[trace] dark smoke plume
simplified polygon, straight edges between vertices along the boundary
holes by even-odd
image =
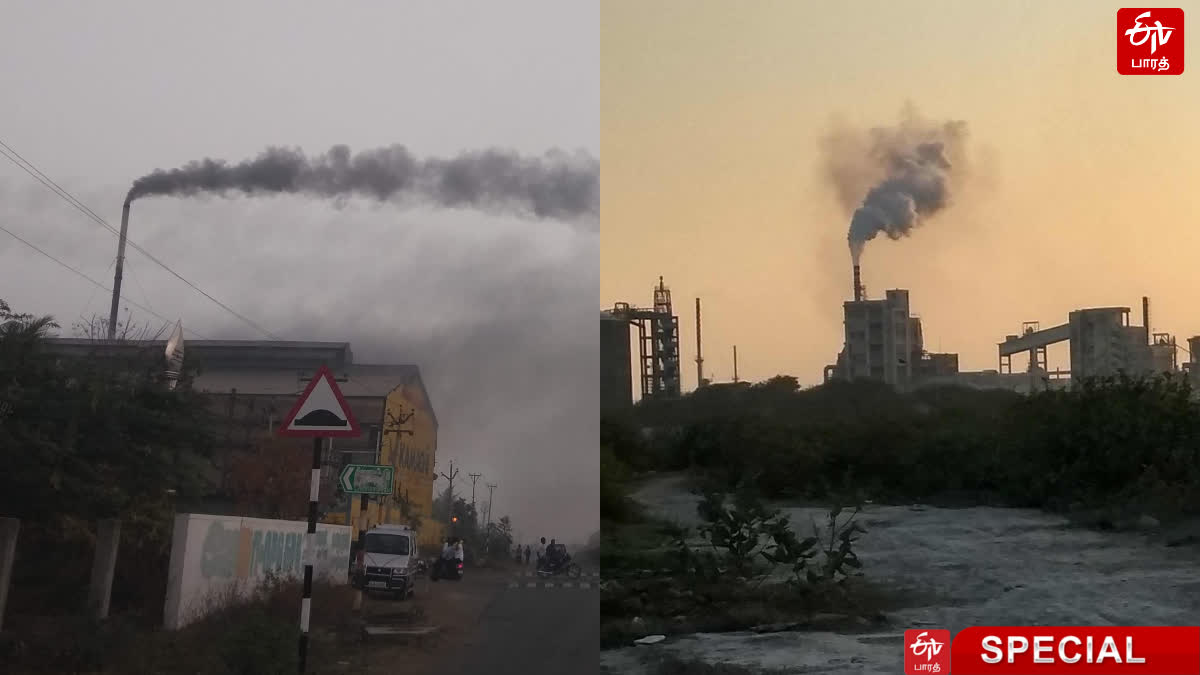
[[[169,170],[159,169],[135,181],[127,196],[127,202],[146,196],[192,196],[200,193],[229,194],[296,193],[336,198],[358,195],[378,199],[454,208],[470,208],[490,212],[569,220],[594,217],[599,211],[598,185],[599,161],[584,152],[571,153],[555,150],[538,157],[525,157],[514,152],[495,149],[465,153],[450,159],[416,158],[401,144],[351,154],[349,147],[338,144],[322,155],[308,157],[299,149],[271,147],[256,158],[232,165],[222,160],[203,159]]]
[[[857,265],[865,243],[882,233],[893,239],[905,238],[915,227],[949,205],[953,177],[961,171],[962,149],[966,136],[966,124],[960,120],[935,124],[921,119],[909,108],[898,126],[872,129],[865,135],[842,127],[832,133],[823,141],[827,157],[826,171],[844,204],[866,191],[866,195],[854,211],[848,231],[848,240],[852,257]]]

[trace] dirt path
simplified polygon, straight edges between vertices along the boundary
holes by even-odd
[[[1033,624],[1038,625],[1189,625],[1200,610],[1200,583],[1195,572],[1200,556],[1194,548],[1170,548],[1142,534],[1094,532],[1069,526],[1065,519],[1036,511],[985,507],[950,509],[915,506],[871,506],[858,517],[867,531],[857,549],[869,578],[931,600],[891,614],[892,631],[874,635],[845,635],[814,633],[700,635],[673,640],[658,647],[707,660],[764,668],[791,668],[798,672],[895,672],[900,669],[902,632],[905,628],[936,627],[957,631],[971,625]],[[694,525],[696,497],[688,493],[680,475],[658,477],[644,484],[634,495],[656,515]],[[605,653],[603,661],[612,672],[635,672],[640,653],[629,648]],[[825,510],[779,506],[803,533],[812,518],[823,519]]]

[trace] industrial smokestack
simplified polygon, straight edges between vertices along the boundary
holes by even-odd
[[[116,339],[116,334],[124,261],[127,237],[128,220],[130,209],[130,200],[126,199],[123,205],[121,225],[119,235],[118,252],[116,262],[107,336],[110,341]]]
[[[1146,344],[1151,344],[1151,329],[1149,317],[1149,300],[1148,296],[1143,296],[1142,301],[1142,306],[1143,324],[1145,331],[1145,340]]]
[[[704,387],[703,363],[702,352],[701,329],[701,305],[700,298],[695,298],[696,330],[696,353],[697,375],[697,388]]]
[[[858,302],[862,300],[862,289],[860,271],[860,265],[856,264],[853,267],[853,297],[855,302]]]
[[[735,344],[733,347],[733,379],[734,383],[739,383],[738,366],[737,347]]]

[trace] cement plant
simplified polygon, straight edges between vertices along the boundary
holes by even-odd
[[[1131,323],[1132,307],[1124,306],[1082,308],[1069,312],[1065,320],[1029,321],[997,343],[996,369],[960,370],[959,354],[927,351],[920,317],[914,315],[908,289],[888,289],[880,297],[870,298],[861,280],[861,266],[854,264],[852,298],[843,302],[843,341],[834,361],[823,369],[822,382],[872,380],[886,383],[903,391],[931,385],[957,385],[983,389],[1005,389],[1021,393],[1068,387],[1072,381],[1123,374],[1134,376],[1176,374],[1200,386],[1200,334],[1179,342],[1172,333],[1152,331],[1149,297],[1141,297],[1140,325]],[[637,379],[642,399],[678,398],[681,394],[680,326],[669,289],[661,276],[653,291],[653,305],[644,308],[623,301],[601,312],[601,409],[618,410],[634,403],[633,362],[638,362]],[[712,383],[704,377],[700,297],[694,301],[697,382],[702,387]],[[1064,342],[1069,344],[1070,368],[1052,368],[1048,362],[1047,347]],[[738,380],[734,346],[734,382]],[[635,360],[632,344],[639,345]]]

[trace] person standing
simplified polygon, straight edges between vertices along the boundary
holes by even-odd
[[[530,562],[531,554],[531,547],[527,544],[524,548],[524,558],[525,566],[528,567]]]

